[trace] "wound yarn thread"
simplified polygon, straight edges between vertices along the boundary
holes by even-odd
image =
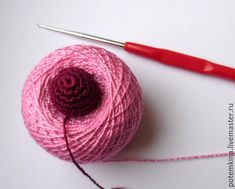
[[[139,159],[133,158],[113,160],[111,158],[126,146],[135,133],[140,123],[143,113],[143,104],[142,93],[138,83],[135,77],[127,66],[116,55],[98,47],[83,45],[76,45],[62,48],[55,51],[44,58],[32,71],[29,75],[25,83],[22,93],[22,112],[25,125],[33,139],[47,151],[61,159],[71,161],[75,164],[77,168],[95,184],[100,189],[104,188],[93,179],[79,164],[99,161],[108,162],[135,162],[150,163],[173,162],[184,160],[189,160],[215,158],[235,155],[235,153],[228,153],[230,152],[168,158],[156,159]]]
[[[78,168],[96,184],[99,188],[103,188],[82,169],[78,164],[108,160],[125,147],[134,135],[140,123],[143,113],[143,104],[142,93],[138,83],[135,77],[128,67],[116,55],[101,48],[85,45],[75,45],[62,48],[55,51],[44,58],[32,71],[29,75],[25,83],[22,94],[22,112],[25,125],[31,135],[37,143],[50,153],[61,159],[74,162]]]

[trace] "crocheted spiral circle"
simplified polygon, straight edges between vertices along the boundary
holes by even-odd
[[[70,117],[76,117],[85,115],[91,112],[97,107],[101,100],[101,91],[97,83],[94,79],[92,75],[80,68],[72,67],[60,70],[57,75],[48,83],[48,89],[50,97],[51,102],[58,111],[63,114]]]
[[[125,147],[134,135],[140,123],[143,112],[143,106],[142,93],[138,83],[135,77],[128,67],[114,54],[104,49],[92,46],[82,45],[75,45],[62,48],[55,51],[44,58],[35,67],[29,75],[25,83],[22,94],[22,112],[25,124],[30,134],[38,144],[50,153],[62,159],[71,161],[69,153],[67,149],[62,126],[66,115],[69,116],[66,126],[68,142],[74,157],[78,163],[85,163],[106,160],[112,157]]]

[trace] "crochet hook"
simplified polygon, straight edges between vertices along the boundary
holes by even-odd
[[[125,43],[112,40],[96,36],[75,31],[66,30],[49,26],[38,24],[39,27],[54,31],[63,33],[75,36],[93,40],[102,42],[121,47],[128,52],[130,52],[148,58],[153,59],[164,64],[165,64],[177,67],[207,75],[212,75],[232,80],[235,80],[235,69],[231,67],[226,66],[217,64],[207,60],[193,56],[188,55],[181,53],[165,49],[153,47],[145,45],[132,42],[125,42]]]

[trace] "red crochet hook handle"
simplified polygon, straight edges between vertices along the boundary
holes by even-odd
[[[165,64],[197,72],[204,74],[212,75],[222,77],[233,80],[235,80],[235,69],[233,68],[217,64],[204,59],[195,57],[180,53],[169,50],[158,48],[148,46],[131,42],[126,42],[124,45],[124,49],[129,52],[133,53],[153,59]]]

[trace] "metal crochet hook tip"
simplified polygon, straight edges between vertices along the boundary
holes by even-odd
[[[97,41],[106,43],[122,47],[124,47],[124,43],[108,39],[92,35],[79,32],[67,30],[53,27],[40,24],[37,24],[38,27],[58,32],[63,33],[74,36],[88,39]]]

